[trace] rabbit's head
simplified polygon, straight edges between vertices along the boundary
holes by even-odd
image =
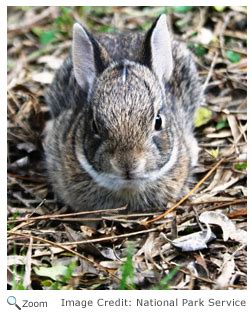
[[[75,24],[73,34],[73,49],[72,53],[74,74],[78,84],[87,94],[86,113],[83,118],[83,127],[77,128],[75,146],[77,159],[82,167],[98,184],[111,190],[128,189],[143,189],[145,185],[158,179],[172,168],[176,162],[178,154],[176,128],[171,107],[171,100],[165,91],[173,70],[173,64],[170,35],[167,27],[166,16],[162,15],[153,25],[145,37],[140,54],[139,62],[124,60],[117,62],[111,59],[105,48],[96,40],[79,24]]]

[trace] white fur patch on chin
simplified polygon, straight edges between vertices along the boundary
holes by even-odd
[[[110,190],[117,191],[124,189],[129,189],[143,191],[147,185],[155,181],[163,176],[170,170],[175,166],[178,156],[178,145],[175,143],[171,156],[169,160],[162,168],[148,173],[138,178],[139,179],[126,180],[116,175],[107,173],[101,173],[97,172],[89,162],[79,147],[76,147],[76,153],[77,159],[80,165],[84,171],[88,173],[97,184],[101,186]]]

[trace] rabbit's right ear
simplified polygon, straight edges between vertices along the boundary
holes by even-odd
[[[155,72],[161,83],[168,82],[172,74],[173,68],[172,45],[172,41],[170,33],[168,29],[166,15],[162,14],[155,22],[147,33],[144,44],[144,63],[148,66]]]
[[[73,34],[72,55],[74,75],[79,86],[88,93],[89,93],[92,88],[95,79],[97,75],[103,71],[106,67],[109,61],[108,54],[104,47],[101,46],[80,24],[76,23],[73,27]]]

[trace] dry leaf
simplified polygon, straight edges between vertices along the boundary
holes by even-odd
[[[46,63],[51,69],[56,70],[61,66],[64,60],[56,57],[52,55],[46,55],[44,56],[43,56],[38,59],[38,63]]]
[[[234,272],[235,266],[235,264],[233,256],[227,253],[226,252],[223,256],[223,266],[222,271],[220,275],[216,280],[216,288],[214,289],[222,289],[227,286],[229,285],[231,279]]]
[[[31,287],[31,282],[32,260],[32,251],[33,243],[33,239],[31,236],[29,246],[26,254],[25,271],[23,280],[23,284],[25,288],[25,289],[29,289],[30,285]]]
[[[247,216],[247,208],[238,208],[240,209],[235,209],[235,210],[229,213],[228,212],[228,217],[232,219],[233,218],[235,218],[243,216]]]
[[[122,265],[122,261],[116,260],[112,260],[114,261],[102,261],[101,260],[100,265],[108,269],[117,269]]]
[[[152,261],[155,256],[159,253],[160,248],[164,242],[164,239],[159,237],[160,238],[156,238],[157,236],[157,234],[153,232],[149,234],[145,242],[141,248],[139,249],[135,255],[135,256],[139,256],[142,254],[144,254],[145,258],[150,261]]]
[[[228,115],[227,118],[232,134],[234,141],[235,144],[237,144],[241,138],[240,135],[240,131],[235,116],[231,115]]]
[[[181,237],[170,242],[176,247],[179,248],[183,251],[194,251],[202,249],[207,248],[207,243],[211,241],[217,237],[214,234],[211,230],[208,224],[206,222],[207,230],[205,230]]]
[[[38,73],[36,72],[32,74],[32,80],[36,82],[38,82],[42,84],[50,84],[52,81],[54,77],[54,74],[50,72],[44,72]]]
[[[118,260],[118,258],[115,254],[114,250],[112,248],[108,247],[102,247],[102,245],[99,249],[100,253],[106,258],[112,260]]]
[[[204,44],[208,45],[213,39],[214,37],[212,31],[208,28],[203,28],[205,27],[201,28],[198,34],[195,39],[197,41],[203,44]]]
[[[201,277],[203,276],[205,277],[209,277],[209,273],[206,261],[205,260],[204,256],[201,252],[200,254],[195,254],[194,257],[196,259],[195,264],[196,267],[198,272],[199,272]]]
[[[97,230],[92,227],[85,225],[81,225],[80,228],[82,232],[84,238],[92,237],[96,232],[96,231]]]
[[[247,240],[247,235],[246,231],[240,229],[236,229],[235,225],[227,216],[222,213],[214,211],[215,212],[207,211],[202,213],[199,217],[200,222],[207,224],[213,224],[217,225],[221,227],[223,232],[223,240],[226,241],[230,238],[243,244],[246,244]]]

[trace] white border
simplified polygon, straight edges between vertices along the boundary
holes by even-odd
[[[1,91],[0,117],[1,133],[0,139],[1,149],[0,157],[1,161],[0,171],[1,177],[1,182],[0,186],[1,190],[0,229],[1,246],[0,273],[0,291],[1,289],[0,305],[3,311],[13,312],[17,312],[15,307],[10,307],[6,301],[8,295],[15,295],[20,305],[22,299],[31,299],[40,301],[46,299],[50,304],[50,308],[46,309],[47,312],[56,309],[64,311],[69,311],[69,308],[60,307],[56,303],[63,297],[85,299],[96,299],[99,297],[107,297],[114,300],[120,297],[125,297],[131,299],[138,297],[152,298],[157,297],[173,299],[174,298],[189,298],[193,299],[214,297],[222,299],[243,298],[247,299],[248,303],[247,308],[217,307],[213,308],[207,307],[194,307],[164,308],[156,307],[136,308],[140,312],[152,312],[157,309],[160,312],[169,312],[169,308],[172,312],[202,312],[203,310],[207,312],[220,312],[224,310],[228,310],[228,312],[247,312],[252,311],[248,295],[248,291],[244,290],[224,291],[225,290],[215,291],[40,291],[6,291],[6,243],[6,205],[7,201],[6,190],[6,154],[7,156],[6,133],[7,126],[6,119],[6,88],[7,84],[6,73],[7,63],[6,48],[7,44],[6,35],[7,21],[6,6],[20,5],[25,6],[32,6],[41,5],[41,1],[28,1],[3,1],[1,7],[0,13],[1,33],[0,48],[1,46],[1,69],[0,73]],[[216,1],[181,1],[177,0],[161,1],[138,1],[126,0],[122,3],[127,6],[142,5],[160,6],[185,5],[193,5],[198,6],[211,5],[248,6],[248,33],[250,33],[251,26],[250,17],[250,1],[246,1],[242,0],[238,1],[224,1],[220,0]],[[79,6],[83,5],[104,6],[116,6],[121,5],[122,1],[106,0],[100,1],[96,0],[90,1],[59,1],[53,0],[49,1],[45,0],[42,5],[74,5]],[[88,312],[98,312],[102,309],[103,312],[116,312],[121,309],[129,311],[132,308],[120,307],[106,307],[102,308],[79,309],[77,308],[71,310],[78,310]],[[250,39],[248,45],[248,55],[251,59],[251,47]],[[248,100],[248,109],[249,119],[251,116],[251,104]],[[249,267],[248,276],[248,290],[250,290],[250,269]],[[250,171],[252,161],[250,157],[250,151],[248,157],[249,170]],[[251,100],[251,88],[248,88],[248,99]],[[251,232],[248,228],[248,237],[250,242]],[[251,263],[250,253],[248,259],[248,267]],[[36,311],[44,311],[46,310],[38,307]],[[250,179],[248,185],[248,190],[252,190],[250,185]],[[248,204],[248,210],[250,210],[250,198]],[[251,80],[250,77],[248,77],[248,86]],[[248,63],[249,73],[251,68]],[[252,38],[249,34],[247,38]],[[252,146],[248,142],[248,147]],[[249,133],[249,141],[251,142]]]

